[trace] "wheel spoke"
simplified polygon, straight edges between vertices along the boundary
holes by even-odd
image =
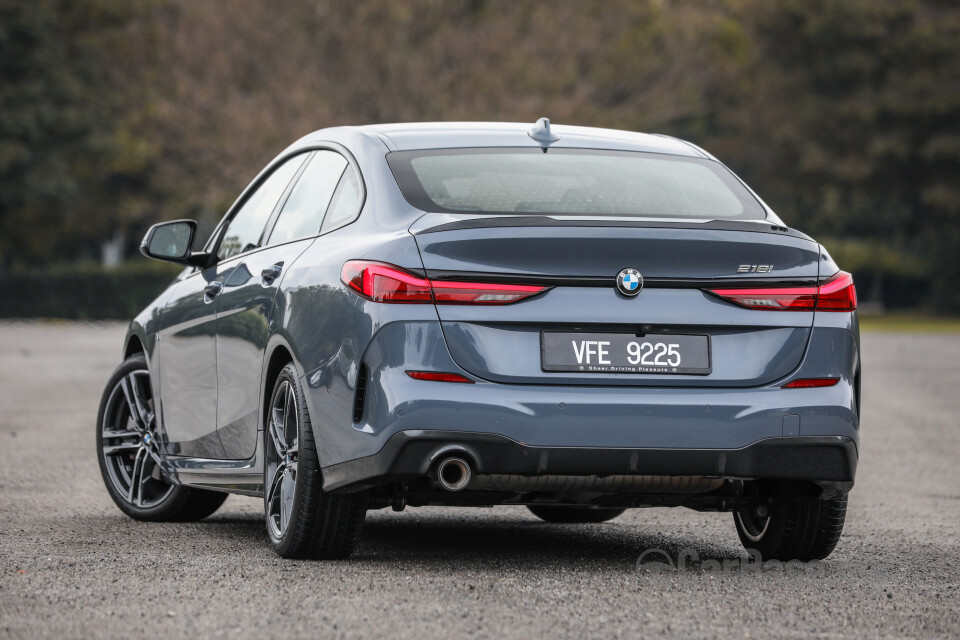
[[[137,380],[139,373],[135,371],[124,377],[121,381],[121,386],[130,411],[130,416],[133,421],[136,428],[145,432],[150,430],[154,419],[154,414],[149,408],[147,399],[143,397],[141,386]]]
[[[144,499],[143,492],[143,487],[150,481],[155,479],[155,475],[158,469],[156,462],[148,446],[145,450],[144,462],[142,463],[141,476],[141,487],[140,492],[141,496],[141,506]]]
[[[104,429],[102,433],[102,439],[122,439],[136,437],[140,437],[140,432],[135,430],[114,431]]]
[[[283,472],[280,490],[280,504],[281,526],[281,532],[285,531],[289,522],[293,506],[295,487],[295,482],[292,471],[288,466]]]
[[[131,443],[123,443],[116,445],[104,446],[103,451],[105,456],[112,456],[137,451],[142,445],[138,442]]]
[[[288,449],[286,465],[288,469],[292,471],[295,479],[298,463],[298,444],[296,443]]]
[[[271,418],[269,426],[269,431],[276,453],[279,458],[284,458],[286,451],[286,444],[281,435],[283,415],[280,409],[274,408],[271,412]]]
[[[288,518],[283,495],[283,482],[281,482],[280,492],[280,496],[278,499],[278,504],[279,518],[278,529],[281,536],[285,533],[287,526],[287,522]]]
[[[267,498],[267,504],[272,505],[277,496],[277,490],[280,486],[282,482],[285,465],[281,462],[278,466],[271,481],[270,487]],[[271,508],[271,514],[272,512],[272,506]]]
[[[147,451],[150,458],[151,459],[155,469],[158,471],[158,479],[166,482],[163,473],[163,468],[162,459],[160,455],[155,451],[153,447],[147,447]],[[153,477],[152,473],[150,477]]]
[[[134,400],[134,393],[132,388],[130,388],[132,376],[126,376],[120,380],[120,385],[126,400],[131,418],[134,424],[137,429],[142,429],[142,425],[140,423],[140,416]]]
[[[141,384],[137,384],[138,371],[127,376],[130,380],[133,392],[134,402],[138,413],[138,417],[145,430],[150,430],[154,419],[154,413],[149,409],[148,399],[144,397]],[[147,383],[149,386],[149,377],[147,377]]]
[[[291,402],[292,396],[291,386],[289,384],[284,399],[284,412],[283,429],[284,441],[288,443],[293,441],[296,437],[296,433],[295,430],[293,438],[290,437],[290,424],[292,419],[294,422],[294,429],[296,418]]]
[[[146,448],[141,447],[137,452],[131,472],[130,479],[130,485],[128,495],[129,502],[139,507],[142,503],[142,487],[145,463],[147,457]]]

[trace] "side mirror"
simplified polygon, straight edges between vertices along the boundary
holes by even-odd
[[[192,247],[197,228],[196,222],[192,220],[177,220],[153,225],[146,234],[140,246],[141,253],[146,257],[190,266],[207,267],[210,262],[210,254],[204,252],[192,253]]]

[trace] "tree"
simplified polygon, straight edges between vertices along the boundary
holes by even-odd
[[[954,285],[960,275],[960,119],[960,13],[954,3],[927,1],[875,2],[871,0],[783,0],[774,4],[758,0],[740,4],[740,16],[748,25],[754,52],[745,90],[729,97],[729,107],[718,110],[702,141],[738,167],[788,222],[815,234],[882,242],[889,251],[901,251],[904,262],[922,261],[933,285],[931,303],[943,309],[960,310],[960,290]],[[883,271],[883,258],[872,269]]]
[[[137,82],[127,83],[129,93],[115,92],[109,72],[112,63],[111,36],[134,16],[134,10],[122,0],[0,0],[0,185],[0,266],[8,268],[45,262],[67,261],[96,256],[101,241],[126,225],[125,206],[130,199],[143,198],[150,166],[144,159],[144,140],[132,133],[118,115],[131,95],[136,95]]]

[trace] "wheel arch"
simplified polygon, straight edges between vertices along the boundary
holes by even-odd
[[[146,351],[142,341],[136,334],[132,334],[127,337],[124,348],[123,359],[125,360],[138,353],[146,354]]]
[[[124,360],[137,353],[143,353],[152,372],[153,360],[160,340],[161,318],[164,298],[169,290],[169,287],[164,293],[131,320],[126,331],[123,347],[123,356]]]
[[[293,352],[288,343],[277,335],[267,350],[267,356],[264,360],[264,369],[262,377],[260,424],[261,430],[266,428],[269,397],[273,389],[273,384],[282,369],[289,363],[294,363],[299,377],[303,375],[302,368],[293,356]]]

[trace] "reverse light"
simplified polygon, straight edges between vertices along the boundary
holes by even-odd
[[[487,305],[501,305],[514,303],[543,292],[550,287],[531,285],[518,285],[474,282],[452,282],[426,279],[389,264],[367,261],[354,260],[346,262],[341,273],[341,280],[358,294],[374,302],[395,303],[476,304]]]
[[[412,371],[408,370],[406,374],[413,379],[420,380],[457,383],[469,383],[473,385],[474,381],[461,375],[453,373],[425,371]]]
[[[839,378],[806,378],[794,380],[782,386],[783,389],[806,388],[813,388],[828,387],[836,385],[839,381]]]
[[[711,289],[709,292],[737,305],[751,309],[768,310],[793,310],[798,311],[809,310],[843,312],[856,310],[856,292],[852,277],[849,273],[840,271],[818,287],[792,287],[736,289]]]

